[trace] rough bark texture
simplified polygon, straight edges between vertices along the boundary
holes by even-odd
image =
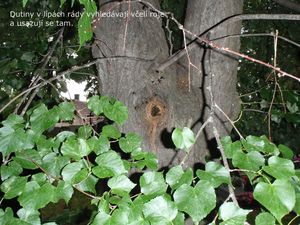
[[[216,52],[204,51],[199,47],[190,52],[193,63],[201,70],[191,70],[191,89],[189,90],[188,68],[186,64],[187,60],[183,59],[159,74],[154,70],[157,65],[168,58],[168,47],[161,19],[149,15],[145,17],[124,19],[124,17],[103,17],[94,24],[96,40],[93,46],[93,54],[94,58],[105,57],[112,57],[112,59],[97,65],[98,72],[101,83],[100,92],[104,95],[112,96],[124,102],[129,110],[129,119],[123,128],[123,132],[134,131],[140,134],[144,139],[143,149],[157,152],[161,166],[167,166],[171,161],[174,165],[181,161],[183,157],[182,153],[177,154],[172,148],[171,139],[171,132],[174,127],[192,126],[195,131],[201,126],[201,120],[205,119],[207,111],[205,107],[207,103],[206,98],[205,85],[212,83],[215,100],[225,111],[231,117],[235,117],[238,109],[235,89],[237,64],[235,60]],[[189,0],[187,9],[185,27],[198,34],[225,18],[241,12],[242,1],[230,0]],[[207,149],[206,141],[212,138],[208,129],[206,138],[202,135],[186,163],[190,165],[203,160]],[[128,11],[128,3],[119,3],[100,0],[101,12],[109,11],[122,12]],[[239,24],[232,24],[225,27],[216,28],[209,38],[224,36],[229,33],[239,33]],[[140,11],[151,12],[144,4],[135,2],[130,5],[130,12]],[[218,42],[224,46],[235,49],[239,48],[239,41],[226,39]],[[224,125],[222,116],[218,126],[221,135],[227,134],[230,128],[228,125]],[[147,0],[152,4],[159,9],[159,0]],[[213,73],[214,79],[210,78]]]

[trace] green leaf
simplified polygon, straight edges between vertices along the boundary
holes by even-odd
[[[98,138],[94,136],[89,139],[87,141],[90,148],[93,151],[98,155],[102,154],[103,153],[108,152],[110,148],[110,143],[107,137],[100,135],[99,140]]]
[[[235,203],[231,202],[226,202],[222,204],[219,209],[219,215],[222,220],[226,222],[227,221],[236,218],[238,218],[238,220],[243,219],[245,220],[247,215],[253,210],[245,210],[238,207]],[[224,224],[229,224],[227,223],[226,223]]]
[[[103,113],[104,108],[105,108],[109,107],[110,103],[110,101],[108,97],[106,96],[100,96],[96,95],[88,99],[88,103],[87,104],[89,109],[98,116],[102,113]]]
[[[176,148],[185,150],[186,152],[195,142],[195,137],[193,131],[186,127],[182,128],[184,129],[176,128],[172,133],[172,140],[176,147]]]
[[[71,184],[64,181],[59,181],[59,182],[56,188],[54,195],[54,201],[55,203],[62,199],[68,204],[68,203],[72,196],[74,192],[73,188]]]
[[[164,180],[163,174],[159,172],[152,172],[148,171],[150,172],[146,172],[140,177],[140,181],[141,193],[142,193],[146,195],[156,196],[161,195],[165,193],[167,189],[167,185]]]
[[[264,166],[263,169],[266,172],[272,176],[278,179],[288,179],[293,176],[295,175],[295,170],[293,162],[290,160],[281,158],[276,156],[273,156],[268,159],[268,166]]]
[[[38,133],[41,133],[46,130],[54,126],[59,120],[59,110],[56,108],[49,110],[47,108],[44,104],[41,104],[41,105],[34,109],[30,117],[30,122],[32,130],[33,130]]]
[[[14,198],[18,196],[23,192],[27,181],[27,177],[22,177],[12,176],[3,182],[0,187],[2,192],[6,194],[4,194],[4,199],[10,199]]]
[[[90,18],[85,10],[84,12],[81,16],[78,23],[78,28],[79,42],[80,46],[82,46],[87,42],[91,40],[93,36],[93,33],[91,25],[92,21],[91,16]]]
[[[53,152],[48,154],[42,159],[42,161],[41,165],[44,170],[47,171],[48,174],[53,176],[56,177],[60,177],[60,174],[63,167],[67,165],[70,161],[69,157],[58,155],[57,154]]]
[[[72,158],[76,160],[80,160],[83,157],[88,155],[91,151],[87,143],[87,141],[81,138],[77,139],[75,139],[71,137],[65,142],[63,144],[61,148],[61,153],[65,156],[71,157]]]
[[[229,184],[229,180],[230,176],[229,171],[224,167],[218,163],[214,162],[207,162],[205,166],[205,171],[199,170],[196,171],[197,176],[202,180],[206,180],[207,181],[215,188],[219,187],[221,184],[226,183],[224,184]]]
[[[121,137],[121,133],[120,132],[115,126],[111,125],[105,125],[102,129],[102,133],[100,133],[108,138],[110,138],[117,139]]]
[[[46,206],[48,203],[53,201],[55,192],[55,187],[50,184],[51,183],[46,183],[40,187],[37,182],[33,181],[27,183],[23,192],[19,197],[18,200],[21,206],[25,208],[30,208],[34,210],[37,210]]]
[[[296,197],[295,195],[295,191],[292,185],[286,180],[274,180],[276,181],[272,184],[268,184],[263,182],[258,183],[255,188],[253,194],[255,199],[271,212],[278,221],[280,221],[282,217],[292,211],[295,205],[295,201]]]
[[[188,168],[186,172],[185,173],[180,165],[177,166],[173,167],[168,171],[168,172],[166,175],[166,182],[170,185],[173,190],[175,190],[181,186],[183,184],[191,185],[193,178],[193,172],[191,168]]]
[[[178,212],[177,208],[174,202],[171,201],[162,196],[160,196],[153,199],[144,205],[143,209],[143,213],[147,220],[151,221],[149,222],[156,221],[165,221],[168,223],[170,223],[175,219]],[[160,223],[163,224],[165,223]]]
[[[87,139],[92,135],[93,129],[92,127],[88,125],[83,125],[85,126],[81,126],[78,130],[78,137],[83,139]]]
[[[86,179],[89,175],[89,171],[88,168],[84,168],[82,169],[75,174],[72,178],[71,183],[73,184],[77,184],[81,182]]]
[[[95,187],[97,183],[99,180],[98,178],[91,174],[90,173],[88,177],[87,177],[78,184],[76,184],[76,187],[83,191],[88,192],[90,192],[96,194],[96,190]]]
[[[70,137],[75,136],[75,133],[73,132],[67,131],[64,131],[60,132],[60,133],[56,135],[56,140],[60,142],[61,143]]]
[[[24,8],[25,7],[28,1],[29,0],[22,0],[22,4]]]
[[[75,106],[73,102],[63,102],[59,104],[59,118],[64,121],[72,121],[74,117]]]
[[[82,163],[78,162],[72,162],[74,163],[67,164],[63,169],[61,173],[64,181],[66,182],[70,182],[71,183],[73,178],[77,172],[79,172],[82,168]]]
[[[173,224],[176,225],[184,225],[185,223],[184,222],[185,218],[183,213],[179,212],[178,212],[176,217],[173,221]]]
[[[222,225],[243,225],[247,223],[245,223],[246,221],[246,217],[243,216],[239,217],[235,217],[225,221],[219,224]]]
[[[134,151],[140,147],[142,140],[140,136],[135,133],[134,133],[131,132],[126,134],[125,138],[120,138],[119,143],[120,148],[126,153],[129,153]]]
[[[259,151],[265,153],[269,153],[278,155],[279,154],[279,150],[277,148],[274,144],[270,142],[266,136],[257,137],[255,136],[248,136],[247,138],[246,136],[246,141],[243,141],[243,145],[248,152],[255,151]]]
[[[31,176],[31,181],[33,181],[37,182],[40,186],[44,184],[45,184],[45,183],[47,180],[47,175],[45,173],[41,172],[42,173],[38,173]]]
[[[104,115],[109,119],[115,122],[120,125],[124,124],[124,123],[128,118],[128,112],[127,108],[124,104],[119,101],[116,101],[112,104],[110,104],[102,110],[104,110]]]
[[[65,4],[66,0],[60,0],[60,7],[61,7]]]
[[[284,158],[292,160],[292,159],[294,155],[294,153],[291,149],[284,145],[280,144],[279,146],[278,144],[278,148]]]
[[[260,213],[255,219],[255,225],[275,225],[275,219],[270,213],[264,212],[262,213]]]
[[[129,178],[124,175],[121,175],[113,177],[112,178],[108,180],[108,186],[111,188],[112,192],[112,193],[117,194],[123,196],[125,192],[126,195],[127,194],[136,186]]]
[[[101,224],[106,225],[107,223],[107,225],[111,224],[109,223],[111,216],[108,214],[102,211],[101,211],[99,212],[98,212],[96,216],[94,218],[92,223],[90,224],[93,225],[97,225]]]
[[[10,127],[5,126],[1,128],[0,129],[0,147],[1,145],[0,152],[5,156],[13,152],[17,152],[22,150],[29,149],[33,148],[34,146],[32,138],[33,138],[31,134],[29,132],[25,132],[23,128],[17,128],[15,131],[14,129]]]
[[[240,151],[234,153],[232,160],[233,165],[238,168],[255,172],[259,171],[262,166],[265,165],[265,160],[263,156],[257,151],[252,151],[246,154],[244,152]],[[250,172],[246,172],[246,173],[250,180],[257,176],[255,173]]]
[[[15,114],[10,114],[7,118],[6,120],[2,121],[2,124],[6,127],[8,127],[14,129],[22,128],[25,126],[21,125],[25,122],[23,118],[23,117],[20,116]]]
[[[14,161],[12,161],[7,165],[3,164],[2,166],[1,164],[1,180],[3,181],[12,176],[17,176],[23,172],[23,168],[20,165],[20,164]]]
[[[93,167],[93,170],[92,170],[95,175],[100,178],[104,178],[109,177],[113,175],[119,175],[127,173],[127,171],[124,166],[123,161],[122,161],[120,156],[115,152],[114,151],[110,151],[108,152],[107,152],[98,156],[95,160],[97,162],[98,166]]]
[[[176,190],[173,196],[176,204],[179,210],[184,212],[188,214],[192,218],[193,222],[197,224],[211,212],[215,208],[216,204],[216,197],[214,189],[207,181],[199,181],[194,188],[186,184],[184,184]]]
[[[35,225],[39,225],[41,224],[40,215],[39,211],[29,208],[21,208],[21,209],[17,211],[17,214],[20,219],[29,223],[30,224]]]
[[[227,157],[227,158],[231,159],[233,157],[234,153],[241,150],[242,146],[241,142],[239,141],[232,142],[231,138],[228,136],[226,136],[221,139],[221,142],[224,149],[225,154]]]

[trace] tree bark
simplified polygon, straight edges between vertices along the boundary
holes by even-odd
[[[100,0],[100,12],[144,12],[145,17],[102,17],[94,25],[94,29],[96,40],[93,46],[93,54],[94,58],[107,57],[114,58],[97,64],[98,75],[101,82],[100,89],[101,94],[117,98],[126,104],[129,110],[129,118],[122,130],[123,132],[134,131],[140,134],[143,138],[143,149],[155,152],[158,156],[161,167],[180,163],[185,154],[176,152],[171,142],[171,133],[174,127],[192,126],[195,132],[207,117],[209,102],[207,98],[206,87],[212,85],[215,100],[232,119],[236,116],[239,108],[235,88],[236,82],[237,60],[210,50],[205,50],[200,46],[189,53],[192,61],[200,70],[192,69],[190,74],[186,58],[160,72],[155,71],[158,65],[168,58],[168,46],[160,17],[153,16],[153,10],[143,4],[136,2],[124,3]],[[198,35],[210,27],[225,18],[241,12],[242,1],[228,0],[189,0],[187,9],[185,27]],[[206,130],[206,138],[201,135],[187,161],[187,165],[192,165],[197,162],[204,160],[208,146],[207,141],[212,138],[209,126]],[[223,26],[208,34],[212,38],[239,32],[241,24],[236,23]],[[225,121],[223,116],[218,115],[218,128],[222,136],[229,133],[230,127]],[[239,40],[226,39],[218,42],[224,46],[238,50],[239,46]],[[146,0],[153,5],[159,10],[159,0]]]

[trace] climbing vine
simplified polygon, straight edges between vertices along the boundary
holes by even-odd
[[[189,216],[196,225],[203,221],[212,224],[244,224],[248,215],[253,213],[253,209],[239,207],[240,199],[237,193],[219,202],[216,191],[227,186],[234,186],[233,178],[243,177],[251,186],[248,196],[258,202],[258,214],[255,219],[255,224],[282,224],[282,218],[288,214],[293,217],[300,213],[300,184],[298,174],[293,162],[293,151],[283,145],[276,146],[265,137],[250,136],[234,142],[230,137],[223,137],[221,147],[230,163],[229,169],[219,161],[210,161],[205,164],[205,168],[194,171],[190,168],[183,168],[180,164],[163,171],[158,171],[156,154],[141,149],[142,138],[133,132],[124,134],[119,131],[119,127],[124,124],[128,116],[127,108],[120,102],[105,96],[93,96],[88,101],[88,107],[95,115],[108,119],[99,131],[88,125],[81,126],[76,132],[62,131],[53,136],[50,132],[57,122],[73,121],[75,108],[72,102],[64,102],[49,109],[43,103],[29,110],[24,117],[13,114],[3,121],[0,130],[0,150],[2,158],[1,173],[1,191],[3,195],[2,204],[8,201],[16,201],[20,204],[15,214],[10,207],[0,209],[0,224],[56,224],[55,221],[45,221],[40,216],[40,210],[50,203],[58,203],[61,199],[68,203],[76,191],[85,194],[89,199],[89,204],[95,206],[88,224],[166,224],[183,224]],[[191,146],[197,141],[190,128],[176,128],[171,136],[177,148],[183,150],[188,154]],[[238,199],[238,205],[232,201],[233,197]],[[207,217],[210,213],[214,218]]]

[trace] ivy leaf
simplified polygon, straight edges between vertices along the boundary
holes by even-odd
[[[127,194],[136,186],[129,178],[124,175],[118,175],[120,176],[116,176],[108,180],[108,185],[111,189],[113,194],[114,193],[123,196],[125,192],[125,194]]]
[[[144,205],[143,209],[143,213],[146,218],[152,224],[156,224],[154,223],[161,222],[158,224],[170,224],[175,218],[178,212],[177,208],[174,202],[171,201],[162,196],[160,196],[153,199]]]
[[[231,202],[226,202],[222,204],[219,209],[219,215],[222,220],[225,221],[224,225],[227,224],[244,224],[245,219],[246,221],[246,216],[253,210],[245,210],[238,207],[235,203]],[[233,223],[235,219],[236,220],[243,222],[241,223]],[[232,220],[231,221],[231,222],[228,221]]]
[[[23,172],[23,168],[20,165],[20,164],[14,161],[11,161],[11,162],[7,164],[9,165],[2,164],[4,165],[1,165],[1,180],[3,181],[12,176],[17,176]]]
[[[83,157],[88,155],[91,151],[87,143],[87,141],[81,138],[78,139],[70,138],[65,142],[64,142],[61,148],[61,153],[65,156],[75,159],[75,160],[79,160]]]
[[[70,160],[69,158],[65,156],[57,155],[56,153],[52,152],[43,157],[41,165],[48,174],[53,176],[55,177],[59,177],[61,172],[62,168],[70,162]]]
[[[245,141],[242,142],[244,147],[245,147],[246,151],[250,152],[253,151],[257,151],[265,153],[269,153],[278,155],[279,153],[279,151],[276,146],[272,143],[270,143],[270,142],[266,136],[257,137],[255,136],[247,136]]]
[[[74,192],[73,188],[71,184],[64,181],[60,180],[56,188],[54,195],[54,203],[58,202],[61,198],[62,199],[68,204],[68,203],[72,196]]]
[[[207,162],[205,166],[205,171],[199,170],[196,171],[197,176],[202,180],[206,180],[207,181],[215,188],[219,187],[221,184],[226,183],[224,184],[229,184],[229,177],[230,179],[229,171],[224,167],[218,163],[214,162]]]
[[[78,130],[78,137],[83,139],[87,139],[92,135],[93,129],[92,127],[88,125],[83,125],[85,126],[81,126]]]
[[[75,106],[73,102],[63,102],[59,104],[59,118],[64,121],[72,121],[74,117]]]
[[[264,166],[263,169],[266,172],[272,176],[278,179],[288,179],[295,175],[295,170],[293,162],[290,160],[281,158],[276,156],[273,156],[268,159],[268,166]]]
[[[10,199],[14,198],[18,196],[23,192],[27,181],[27,177],[22,177],[12,176],[3,182],[0,187],[2,192],[6,194],[4,194],[4,199]]]
[[[195,137],[193,131],[186,127],[182,128],[184,129],[176,128],[172,133],[172,140],[176,147],[176,148],[185,150],[186,152],[195,142]]]
[[[60,0],[60,7],[61,7],[65,4],[66,0]]]
[[[295,205],[295,201],[296,197],[295,195],[295,191],[292,185],[286,180],[274,180],[276,181],[272,184],[268,184],[263,182],[258,183],[255,188],[253,194],[255,199],[271,212],[277,220],[281,220],[282,217],[292,211]]]
[[[75,135],[75,133],[73,132],[67,131],[63,131],[61,132],[58,134],[57,134],[55,139],[60,143],[61,143],[70,137],[76,136]]]
[[[108,151],[110,152],[107,152],[98,156],[95,160],[97,162],[98,166],[93,167],[93,170],[92,170],[95,175],[100,178],[104,178],[109,177],[113,175],[119,175],[127,173],[127,171],[124,166],[123,162],[121,158],[117,153],[113,151]]]
[[[120,101],[116,101],[112,104],[110,104],[102,110],[104,110],[104,115],[109,119],[115,122],[120,125],[124,124],[124,123],[128,118],[128,110],[126,106],[122,103]]]
[[[294,155],[294,153],[291,149],[284,145],[280,144],[279,146],[278,144],[278,148],[284,158],[292,160],[292,159]]]
[[[140,146],[142,141],[140,136],[135,133],[134,133],[131,132],[126,134],[125,138],[120,138],[119,143],[120,148],[126,153],[130,153],[141,147]]]
[[[180,165],[179,164],[178,166],[172,167],[168,172],[166,175],[166,182],[170,185],[173,190],[175,190],[183,184],[191,185],[193,178],[193,172],[191,168],[187,169],[187,170],[185,173]]]
[[[117,139],[121,137],[121,133],[120,132],[115,126],[111,125],[105,125],[102,129],[102,133],[100,133],[108,138],[110,138]]]
[[[264,165],[265,165],[265,160],[263,156],[257,151],[252,151],[246,154],[244,152],[240,151],[234,153],[232,160],[233,165],[238,168],[247,170],[251,171],[256,172]],[[250,180],[252,180],[256,175],[255,173],[247,172],[246,173]]]
[[[80,47],[82,46],[87,42],[91,40],[93,36],[93,33],[91,25],[92,21],[91,17],[89,16],[86,10],[85,10],[83,14],[81,16],[78,23],[78,31]]]
[[[184,225],[185,223],[184,224],[185,217],[183,213],[179,212],[178,212],[176,217],[173,221],[173,224],[176,225]]]
[[[31,208],[22,208],[17,211],[17,213],[18,217],[22,220],[28,223],[33,225],[37,225],[41,224],[40,215],[39,211],[35,210]]]
[[[239,141],[232,142],[231,137],[227,136],[226,136],[222,138],[221,141],[222,146],[223,146],[226,157],[230,159],[233,157],[234,153],[241,150],[242,146],[241,142]]]
[[[54,126],[59,120],[59,110],[56,108],[49,110],[47,108],[44,104],[41,104],[41,105],[34,109],[30,117],[30,122],[32,130],[38,133],[41,133],[46,130]]]
[[[87,141],[90,148],[93,151],[98,155],[102,154],[103,153],[108,152],[110,148],[110,143],[106,136],[100,135],[99,140],[98,138],[94,136]]]
[[[22,0],[22,4],[24,8],[25,7],[28,1],[29,0]]]
[[[67,164],[63,169],[61,173],[64,181],[67,182],[71,183],[73,178],[77,172],[79,172],[82,168],[82,164],[79,162],[72,162],[74,163]]]
[[[15,114],[10,114],[7,118],[6,120],[2,121],[2,124],[6,127],[12,128],[13,129],[24,128],[24,126],[22,124],[26,121],[24,121],[23,117],[20,116]]]
[[[99,116],[103,111],[103,107],[101,103],[100,98],[98,95],[96,95],[88,99],[87,104],[88,108],[94,113],[95,113],[95,115]]]
[[[270,213],[264,212],[262,213],[260,213],[255,219],[255,225],[275,225],[275,219]]]
[[[107,223],[107,225],[111,223],[109,223],[111,216],[105,212],[101,210],[102,211],[99,211],[93,220],[94,221],[90,224],[93,225],[97,225],[101,224],[106,225]]]
[[[216,197],[214,189],[207,181],[199,181],[194,188],[186,184],[184,184],[176,190],[173,196],[176,204],[179,210],[184,212],[188,214],[192,219],[195,224],[197,224],[211,212],[215,208],[216,204]]]
[[[84,168],[82,169],[75,174],[72,178],[71,183],[73,184],[77,184],[81,182],[86,179],[89,175],[89,171],[88,168]]]
[[[167,189],[167,185],[164,180],[163,174],[159,172],[146,172],[141,176],[140,181],[141,193],[142,193],[146,195],[156,196],[161,195],[165,193]]]
[[[99,180],[98,178],[91,174],[88,175],[90,176],[88,176],[80,182],[81,183],[76,184],[76,187],[83,191],[88,192],[90,192],[96,194],[96,190],[95,187],[97,183]]]

